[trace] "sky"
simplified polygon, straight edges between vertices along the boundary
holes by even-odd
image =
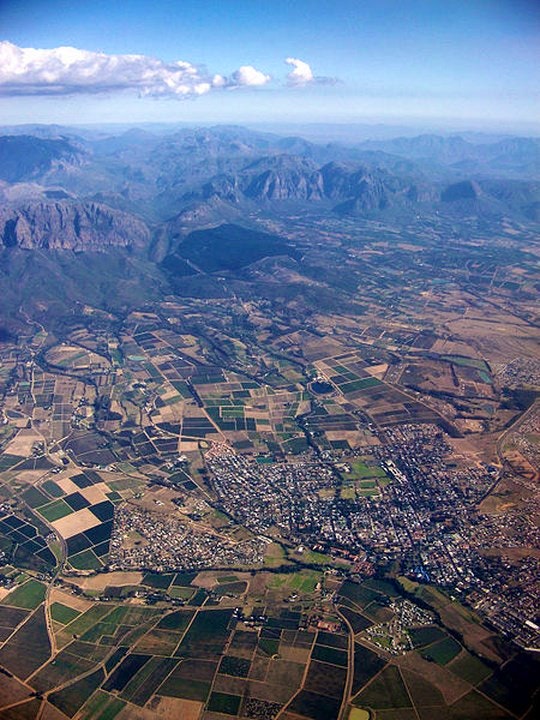
[[[532,128],[540,132],[540,0],[277,0],[0,0],[0,124],[33,123],[87,124],[101,122],[362,123],[366,122],[440,124],[475,128]]]

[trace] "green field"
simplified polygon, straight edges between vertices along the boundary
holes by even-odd
[[[189,624],[193,616],[193,611],[179,610],[165,615],[160,621],[157,627],[161,629],[170,630],[181,632],[185,630]]]
[[[415,628],[411,629],[409,633],[415,647],[423,647],[444,639],[446,635],[439,627],[433,626],[426,626],[428,627]]]
[[[195,588],[184,587],[180,586],[176,587],[172,586],[168,591],[168,594],[173,598],[177,598],[181,599],[188,600],[193,596],[195,592]]]
[[[331,697],[306,690],[301,690],[299,694],[294,698],[289,708],[293,713],[316,720],[327,720],[336,718],[339,710],[340,702],[337,698]]]
[[[75,568],[81,570],[96,570],[102,567],[102,564],[94,553],[88,549],[69,557],[69,563]]]
[[[368,466],[363,460],[351,460],[347,462],[351,468],[351,472],[344,475],[349,480],[365,480],[375,478],[386,479],[387,477],[383,469],[378,466]]]
[[[373,677],[386,665],[386,661],[381,658],[375,653],[359,644],[355,642],[354,651],[354,671],[352,687],[352,694],[356,693]]]
[[[225,655],[222,659],[219,668],[220,673],[237,677],[247,677],[250,669],[251,664],[248,659]]]
[[[491,702],[484,696],[475,691],[473,691],[458,700],[452,707],[452,719],[463,720],[471,718],[481,720],[509,720],[513,717],[498,706]]]
[[[312,652],[312,658],[328,663],[344,667],[346,667],[348,662],[348,656],[346,651],[320,645],[316,645]]]
[[[66,494],[53,480],[47,480],[43,483],[42,487],[48,494],[54,498],[60,498]]]
[[[440,358],[459,366],[472,367],[476,369],[481,370],[487,373],[488,369],[487,364],[482,360],[453,355],[445,355]]]
[[[373,591],[369,587],[355,583],[350,581],[346,581],[339,591],[340,596],[347,598],[357,605],[361,608],[364,608],[375,600],[380,599],[381,597],[380,593]]]
[[[491,675],[492,670],[479,659],[464,651],[458,657],[447,666],[453,673],[475,686]]]
[[[152,657],[127,684],[122,691],[121,696],[127,700],[141,706],[146,703],[165,679],[174,669],[179,661],[173,658],[168,658]]]
[[[389,597],[398,597],[400,594],[394,585],[389,581],[381,579],[375,578],[369,578],[362,583],[364,587],[386,595]]]
[[[30,609],[34,609],[42,603],[45,597],[46,587],[41,583],[33,579],[31,579],[14,589],[2,602],[2,604],[20,608]]]
[[[427,647],[419,651],[424,658],[435,661],[438,665],[445,665],[451,661],[461,650],[461,645],[452,638],[446,637],[438,642]]]
[[[439,689],[425,678],[417,673],[402,669],[402,675],[408,688],[410,695],[415,706],[420,708],[424,707],[439,706],[444,706],[445,702],[442,694]]]
[[[316,586],[320,579],[320,574],[315,571],[303,571],[300,573],[294,574],[291,584],[291,588],[299,592],[309,594],[314,592]]]
[[[304,593],[308,594],[313,592],[321,577],[319,572],[312,570],[302,570],[296,573],[286,573],[273,575],[269,583],[269,587],[279,589],[294,591],[300,593]]]
[[[223,576],[219,576],[216,581],[221,584],[222,583],[233,583],[238,581],[238,577],[235,575],[227,575]]]
[[[260,638],[258,645],[259,649],[266,654],[271,657],[278,653],[279,647],[279,642],[277,639],[267,638]]]
[[[73,620],[80,615],[80,612],[60,603],[56,602],[51,605],[50,611],[52,619],[65,625],[69,623]]]
[[[42,492],[38,488],[30,487],[24,492],[22,497],[27,504],[32,508],[37,508],[46,504],[49,502],[49,498]]]
[[[220,654],[228,636],[228,627],[232,614],[232,610],[201,610],[196,615],[185,635],[175,655],[185,657],[212,658]]]
[[[38,512],[49,522],[53,522],[66,516],[74,512],[70,506],[62,500],[60,499],[47,504],[39,508]]]
[[[368,618],[361,614],[350,609],[351,608],[340,606],[340,613],[344,616],[351,626],[353,631],[355,634],[360,632],[368,627],[373,623]]]
[[[174,574],[168,574],[146,573],[143,578],[143,584],[154,588],[159,589],[166,590],[171,584],[174,578]]]
[[[393,665],[389,665],[353,700],[353,704],[356,706],[377,710],[397,708],[408,708],[412,707],[408,692],[400,673],[399,669]]]
[[[382,384],[381,381],[376,378],[372,377],[368,377],[350,381],[342,384],[338,385],[339,388],[343,394],[351,393],[357,391],[362,390]]]
[[[84,706],[84,716],[85,720],[113,720],[125,706],[127,704],[122,700],[102,691],[98,691]]]
[[[112,611],[113,607],[111,605],[103,604],[96,604],[90,608],[83,614],[69,624],[68,629],[70,634],[77,635],[82,635],[92,627],[99,622]]]
[[[217,692],[213,692],[208,703],[208,710],[234,716],[237,714],[240,706],[241,698],[238,696]]]
[[[4,454],[0,456],[0,471],[7,470],[14,466],[20,462],[22,462],[25,458],[8,454]]]
[[[42,667],[33,679],[33,686],[40,692],[46,692],[70,682],[71,681],[82,674],[92,670],[94,663],[84,658],[79,657],[64,650],[59,653],[54,660]]]
[[[183,698],[193,700],[202,701],[206,701],[210,691],[210,683],[204,681],[180,677],[173,672],[160,687],[158,691],[160,695]]]
[[[49,696],[49,701],[67,715],[71,717],[80,709],[86,700],[100,685],[105,677],[104,673],[102,669],[98,670],[57,692],[53,693]]]

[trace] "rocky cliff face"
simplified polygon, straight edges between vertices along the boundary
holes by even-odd
[[[247,167],[242,173],[240,184],[246,197],[256,200],[317,200],[322,198],[324,194],[322,178],[316,164],[306,159],[285,155],[275,157],[263,158]]]
[[[263,158],[251,164],[236,174],[216,176],[204,185],[202,191],[190,193],[189,199],[204,199],[218,198],[223,201],[238,204],[244,200],[255,201],[314,201],[329,200],[333,202],[341,202],[343,211],[350,205],[357,211],[366,211],[384,208],[395,203],[418,202],[417,191],[413,192],[409,183],[384,170],[331,162],[319,168],[312,160],[285,155]]]
[[[149,243],[150,234],[146,225],[140,220],[131,215],[97,203],[39,202],[16,207],[7,207],[0,209],[0,241],[4,247],[19,247],[25,249],[46,248],[78,251],[91,250],[103,250],[109,247],[142,247]]]

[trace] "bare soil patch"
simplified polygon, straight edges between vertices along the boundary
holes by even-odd
[[[85,600],[78,596],[55,588],[53,588],[50,597],[50,604],[57,602],[79,611],[84,612],[93,604],[86,600]],[[70,578],[70,582],[76,583],[80,578]]]
[[[44,475],[44,470],[26,470],[17,474],[17,479],[19,480],[33,485],[38,479]]]
[[[103,590],[108,586],[112,586],[116,587],[128,585],[139,585],[142,581],[143,577],[143,573],[138,571],[116,571],[108,573],[100,573],[96,575],[82,578],[73,578],[69,580],[85,590]]]
[[[87,507],[60,519],[51,524],[59,534],[64,538],[68,538],[102,523]]]
[[[2,674],[0,684],[0,709],[29,697],[30,690],[26,687],[14,677],[10,677]]]
[[[80,490],[79,489],[79,493],[92,504],[96,504],[101,502],[107,500],[106,493],[110,492],[109,487],[104,483],[99,483]]]
[[[203,706],[203,703],[197,701],[175,698],[155,697],[149,705],[148,709],[153,712],[155,717],[162,718],[165,720],[177,720],[181,718],[183,720],[198,720]]]
[[[43,441],[42,435],[31,429],[22,429],[17,434],[8,444],[4,451],[5,453],[24,457],[29,456],[32,452],[33,447],[36,442]]]
[[[74,492],[80,492],[80,488],[68,477],[63,477],[63,478],[55,480],[56,484],[67,494],[70,494]]]
[[[43,720],[67,720],[67,716],[50,703],[45,703],[40,717]]]

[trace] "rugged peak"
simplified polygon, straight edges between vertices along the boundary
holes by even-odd
[[[59,202],[40,202],[16,207],[7,207],[0,209],[0,240],[4,247],[19,247],[25,249],[45,248],[80,251],[89,250],[99,251],[111,246],[120,247],[141,247],[147,244],[150,238],[149,230],[142,221],[129,214],[95,202],[81,203]]]

